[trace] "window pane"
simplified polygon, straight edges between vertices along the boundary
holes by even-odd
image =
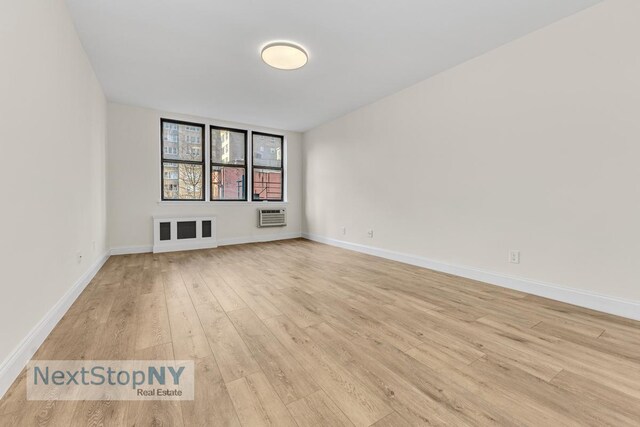
[[[215,129],[211,128],[211,163],[218,163],[244,165],[245,163],[245,134],[242,132],[236,132],[228,130]]]
[[[189,200],[201,200],[203,197],[203,165],[185,164],[163,162],[163,189],[164,199]]]
[[[253,172],[253,200],[282,200],[282,171],[255,168]]]
[[[245,185],[246,177],[244,168],[212,166],[211,173],[211,188],[212,200],[245,200]]]
[[[163,121],[162,144],[162,149],[163,159],[176,160],[203,161],[202,144],[202,128],[198,126],[180,124]]]
[[[253,165],[258,166],[276,167],[278,168],[282,167],[282,138],[280,137],[269,136],[254,134],[253,137]]]

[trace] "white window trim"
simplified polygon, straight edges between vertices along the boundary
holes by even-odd
[[[267,206],[287,205],[290,203],[286,201],[222,201],[218,200],[210,201],[194,201],[184,200],[180,201],[176,200],[168,200],[166,201],[159,201],[156,203],[160,206],[180,206],[184,205],[193,206],[209,206],[213,205],[224,206],[252,205],[257,206],[262,206],[269,205]]]

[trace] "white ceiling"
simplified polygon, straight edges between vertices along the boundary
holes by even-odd
[[[113,101],[171,111],[289,130],[305,130],[390,94],[596,3],[601,0],[67,0],[80,37],[108,98]],[[299,71],[283,71],[271,68],[261,61],[259,53],[264,44],[274,40],[289,40],[303,45],[309,52],[309,63]]]

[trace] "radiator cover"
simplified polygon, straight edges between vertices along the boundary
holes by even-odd
[[[216,216],[153,216],[154,239],[153,252],[156,253],[189,250],[212,248],[217,247],[216,228]]]

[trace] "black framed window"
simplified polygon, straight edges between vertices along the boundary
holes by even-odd
[[[193,200],[204,201],[205,161],[204,157],[205,125],[201,124],[165,119],[161,119],[161,164],[162,200]]]
[[[211,201],[247,201],[247,166],[246,162],[247,142],[247,131],[229,128],[210,126],[211,156]]]
[[[257,201],[283,201],[284,188],[283,147],[284,140],[283,136],[269,134],[257,132],[253,132],[252,135],[252,200]]]

